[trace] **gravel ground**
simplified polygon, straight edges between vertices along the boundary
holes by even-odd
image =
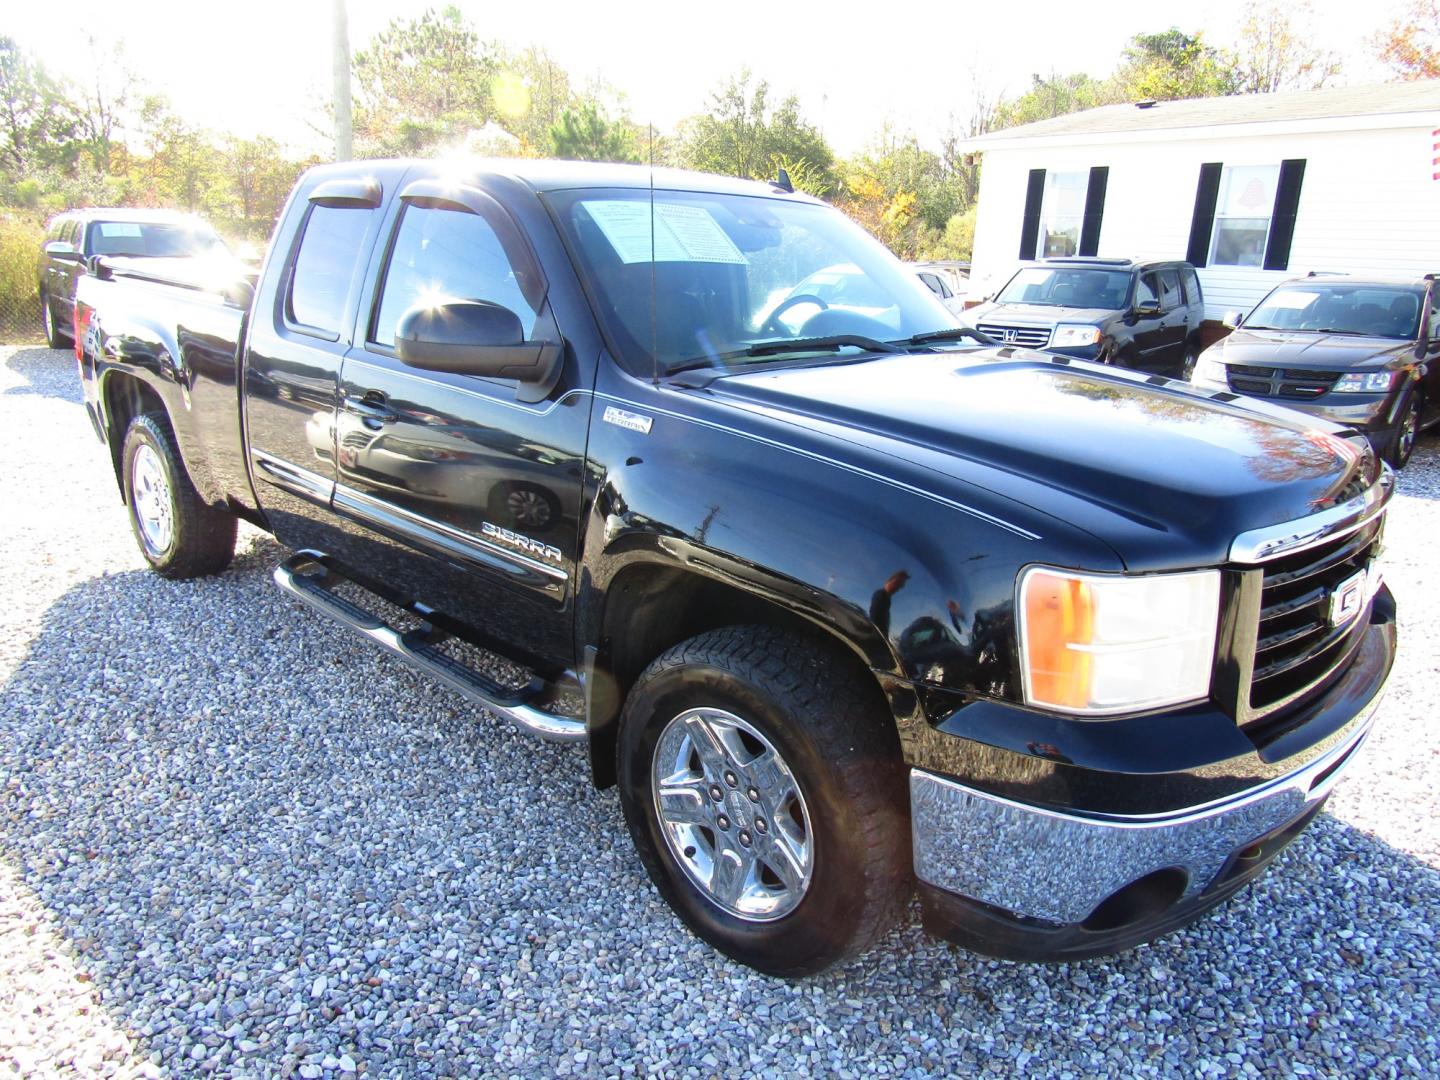
[[[251,531],[232,570],[206,582],[169,583],[142,571],[106,460],[83,415],[73,363],[64,353],[0,347],[0,592],[13,598],[0,611],[0,1063],[23,1075],[412,1075],[915,1076],[948,1073],[1052,1075],[1436,1075],[1440,971],[1433,935],[1440,924],[1440,762],[1435,739],[1440,591],[1423,584],[1440,523],[1440,438],[1427,438],[1406,473],[1390,520],[1388,577],[1400,598],[1404,647],[1370,747],[1314,826],[1256,884],[1197,926],[1117,959],[1046,967],[987,961],[924,937],[915,920],[849,967],[800,985],[771,980],[728,962],[682,930],[638,869],[614,793],[591,791],[583,749],[533,742],[285,600],[268,577],[282,549]]]

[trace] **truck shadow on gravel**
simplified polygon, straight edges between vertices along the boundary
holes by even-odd
[[[83,397],[80,384],[76,376],[76,364],[73,353],[63,350],[54,350],[43,347],[27,347],[19,349],[4,360],[6,368],[25,381],[20,385],[12,386],[3,391],[7,395],[39,395],[54,398],[74,404],[83,404]]]
[[[783,984],[729,963],[688,935],[660,901],[633,856],[614,792],[593,792],[583,749],[533,742],[295,606],[268,579],[284,549],[258,538],[223,577],[181,584],[132,571],[86,581],[59,599],[0,694],[0,824],[4,854],[47,908],[112,1016],[177,1071],[288,1071],[350,1056],[375,1075],[618,1071],[624,1061],[668,1074],[815,1069],[839,1054],[849,1068],[977,1069],[994,1060],[1091,1072],[1225,1059],[1227,1053],[1340,1069],[1425,1059],[1440,977],[1431,934],[1440,921],[1440,872],[1324,814],[1263,879],[1199,925],[1118,959],[1042,967],[988,961],[927,938],[912,921],[867,956],[807,984]]]

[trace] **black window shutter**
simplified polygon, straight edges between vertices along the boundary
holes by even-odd
[[[1306,163],[1306,159],[1288,159],[1281,163],[1270,233],[1265,254],[1264,270],[1287,270],[1303,177]]]
[[[1078,253],[1082,256],[1093,256],[1097,254],[1108,178],[1108,167],[1092,167],[1089,172],[1089,179]]]
[[[1035,258],[1039,237],[1040,220],[1046,173],[1044,169],[1030,169],[1023,220],[1019,257],[1028,261]]]
[[[1187,259],[1193,266],[1206,267],[1212,233],[1222,169],[1222,162],[1201,164],[1187,255]]]

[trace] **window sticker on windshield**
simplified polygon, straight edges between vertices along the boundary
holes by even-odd
[[[657,203],[654,207],[655,227],[653,241],[653,258],[658,261],[746,264],[747,260],[707,209],[668,203]],[[585,201],[583,205],[625,264],[648,261],[652,258],[651,209],[649,201],[631,200],[606,200],[602,201]]]
[[[101,236],[106,237],[138,237],[142,236],[140,225],[132,223],[101,223],[99,227]]]
[[[1318,293],[1312,291],[1286,290],[1275,294],[1271,299],[1269,306],[1279,309],[1304,309],[1311,305],[1318,297]]]

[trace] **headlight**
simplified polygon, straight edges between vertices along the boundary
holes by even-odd
[[[1332,388],[1334,392],[1372,393],[1383,393],[1389,391],[1394,382],[1397,372],[1383,371],[1367,373],[1351,373],[1342,375]]]
[[[1088,575],[1044,567],[1033,567],[1023,573],[1018,587],[1020,647],[1025,702],[1079,715],[1103,716],[1204,699],[1209,692],[1218,621],[1220,574],[1214,570],[1136,577]]]
[[[1091,345],[1097,343],[1100,338],[1100,331],[1098,327],[1089,325],[1078,325],[1060,324],[1055,327],[1050,344],[1053,347],[1071,347]]]
[[[1224,364],[1212,357],[1202,354],[1197,360],[1191,374],[1191,381],[1193,385],[1214,386],[1228,389],[1228,380]]]

